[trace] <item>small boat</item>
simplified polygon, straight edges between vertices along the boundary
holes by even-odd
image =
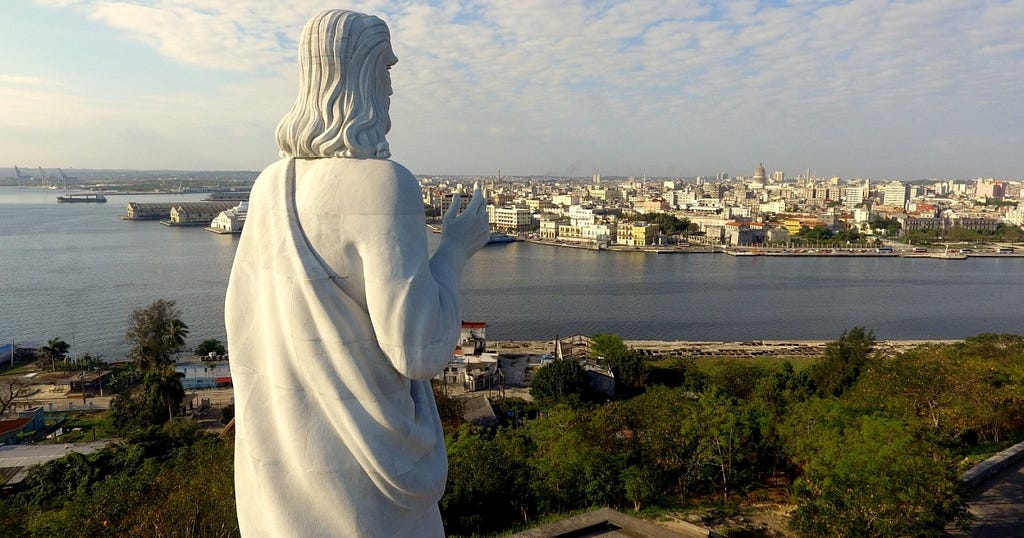
[[[488,240],[487,244],[497,244],[515,242],[521,240],[518,238],[502,232],[491,232],[490,236]]]
[[[58,203],[107,203],[107,198],[101,193],[65,193],[65,194],[57,196]]]

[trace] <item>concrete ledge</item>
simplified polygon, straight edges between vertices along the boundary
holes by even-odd
[[[512,538],[544,538],[606,536],[625,536],[637,538],[703,538],[718,537],[719,535],[705,528],[683,522],[678,523],[685,530],[674,530],[630,516],[608,508],[603,508],[597,510],[514,534]]]
[[[995,455],[976,465],[961,475],[961,480],[965,482],[970,488],[975,488],[983,482],[1007,467],[1021,460],[1024,456],[1024,441],[1000,452]]]

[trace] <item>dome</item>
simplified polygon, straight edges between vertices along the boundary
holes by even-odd
[[[762,180],[766,178],[766,171],[762,162],[756,169],[754,175],[754,179],[762,179]]]

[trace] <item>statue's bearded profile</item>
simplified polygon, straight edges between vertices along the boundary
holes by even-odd
[[[298,100],[276,130],[283,158],[267,167],[255,182],[227,291],[226,318],[236,405],[235,485],[240,528],[244,536],[443,536],[437,502],[443,492],[447,467],[443,436],[429,381],[449,360],[459,335],[461,319],[457,291],[464,264],[489,237],[483,199],[478,188],[466,209],[457,215],[458,203],[445,215],[440,245],[432,257],[428,253],[420,185],[408,170],[391,160],[385,136],[389,130],[390,68],[396,61],[386,24],[376,17],[334,9],[311,18],[302,32],[299,55],[301,81]]]

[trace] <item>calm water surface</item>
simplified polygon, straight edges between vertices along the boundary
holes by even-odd
[[[878,337],[889,339],[955,339],[983,332],[1023,332],[1024,259],[977,258],[964,260],[865,258],[775,258],[594,252],[520,243],[486,247],[472,259],[465,273],[462,292],[464,319],[487,321],[491,339],[544,339],[577,333],[614,332],[630,339],[727,340],[833,338],[855,324],[873,328]],[[108,196],[108,204],[56,204],[56,192],[0,187],[0,341],[43,343],[55,335],[75,343],[76,352],[100,353],[109,359],[123,356],[127,347],[122,341],[129,312],[158,298],[176,299],[191,330],[190,346],[206,338],[224,339],[223,298],[238,237],[211,234],[199,228],[168,228],[154,221],[134,222],[118,220],[128,201],[199,200],[201,196]]]

